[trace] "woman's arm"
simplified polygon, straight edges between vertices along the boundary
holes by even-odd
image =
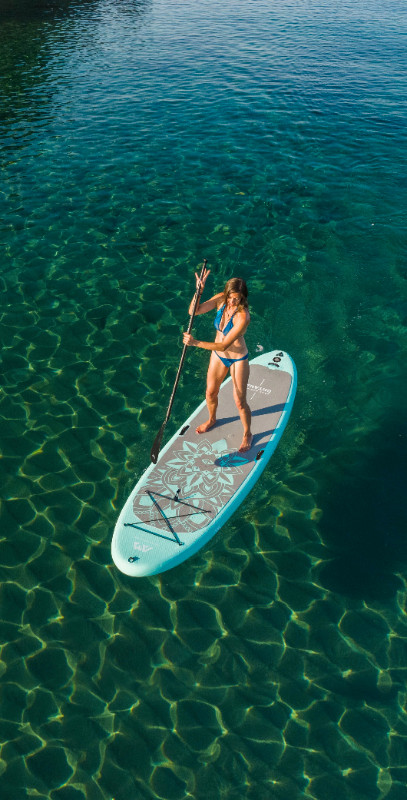
[[[190,346],[195,346],[206,350],[223,352],[227,350],[233,342],[241,336],[247,327],[248,322],[246,314],[244,311],[237,314],[236,313],[232,330],[226,335],[222,342],[205,342],[194,339],[190,334],[184,333],[183,336],[183,343]]]
[[[200,304],[200,298],[198,301],[198,305],[194,315],[200,315],[217,308],[218,303],[220,298],[223,297],[223,293],[220,293],[207,300]],[[192,313],[194,298],[193,298],[190,305],[188,314]]]

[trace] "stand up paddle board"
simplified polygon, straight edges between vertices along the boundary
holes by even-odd
[[[289,355],[280,351],[273,351],[250,360],[250,373],[247,392],[247,400],[252,412],[253,441],[250,451],[243,453],[237,452],[242,436],[242,426],[233,398],[233,385],[230,377],[222,384],[219,394],[216,425],[206,433],[198,434],[194,430],[207,419],[206,401],[202,402],[175,434],[163,449],[156,464],[151,464],[144,473],[130,495],[121,512],[115,527],[112,543],[112,554],[114,562],[121,571],[130,576],[145,576],[163,572],[186,560],[204,546],[231,516],[247,495],[261,474],[275,449],[286,425],[293,405],[296,389],[296,368]]]

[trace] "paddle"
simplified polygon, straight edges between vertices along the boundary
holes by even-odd
[[[173,403],[183,365],[188,345],[184,345],[177,373],[165,419],[155,439],[152,447],[150,456],[153,463],[156,465],[165,428],[170,416]],[[194,303],[187,331],[188,335],[191,331],[199,297],[199,293],[201,282],[207,263],[207,259],[204,260],[194,299]]]

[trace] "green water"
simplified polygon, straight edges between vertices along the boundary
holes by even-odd
[[[0,8],[1,162],[1,352],[3,364],[0,403],[1,486],[0,597],[0,792],[2,800],[188,800],[404,800],[407,780],[407,561],[405,492],[407,311],[406,224],[406,5],[398,0],[355,1],[227,0],[221,4],[203,0],[85,0],[4,0]],[[119,510],[149,460],[150,447],[164,417],[179,358],[195,270],[206,256],[212,271],[207,288],[214,293],[233,275],[243,276],[249,284],[252,321],[246,338],[251,353],[279,348],[289,351],[298,366],[299,390],[291,419],[277,452],[247,501],[204,551],[164,575],[133,581],[111,566],[110,541]],[[188,355],[167,435],[171,435],[203,397],[208,354],[196,349]],[[202,339],[213,338],[213,320],[200,318],[194,327]]]

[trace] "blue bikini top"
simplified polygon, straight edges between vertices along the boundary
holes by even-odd
[[[220,331],[223,335],[227,335],[233,327],[233,317],[236,312],[236,310],[222,331],[220,325],[222,318],[224,310],[225,310],[226,304],[224,304],[217,312],[214,322],[214,326],[216,330]]]

